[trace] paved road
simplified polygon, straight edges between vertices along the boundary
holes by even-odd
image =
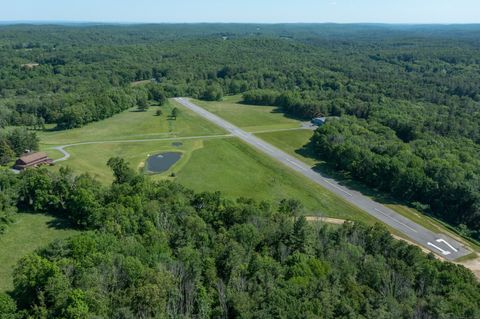
[[[341,197],[352,204],[360,208],[386,224],[402,233],[417,243],[431,251],[449,260],[453,260],[466,255],[471,252],[457,241],[446,234],[436,234],[406,218],[385,206],[374,201],[368,197],[358,192],[345,187],[341,185],[334,180],[323,176],[301,161],[277,148],[252,134],[246,132],[232,124],[217,116],[194,104],[185,98],[176,98],[175,100],[204,118],[218,125],[240,139],[273,158]]]
[[[234,136],[231,134],[226,134],[222,135],[211,135],[201,136],[179,137],[147,139],[120,140],[100,141],[82,142],[71,144],[53,147],[50,149],[55,149],[63,154],[63,157],[53,161],[55,163],[68,160],[71,156],[69,152],[65,150],[65,148],[82,145],[106,144],[125,143],[140,143],[162,141],[173,141],[184,140],[199,139],[203,139],[225,137],[229,137]]]

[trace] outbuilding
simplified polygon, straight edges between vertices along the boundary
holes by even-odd
[[[31,152],[33,153],[28,153],[22,156],[17,160],[15,164],[14,169],[20,170],[24,170],[28,168],[41,166],[42,165],[49,165],[53,164],[53,160],[49,158],[47,154],[43,152]]]
[[[324,125],[326,121],[326,117],[319,117],[312,119],[311,123],[317,126],[321,126]]]

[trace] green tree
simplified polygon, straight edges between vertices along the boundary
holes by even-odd
[[[149,95],[150,99],[155,101],[158,102],[159,105],[161,105],[165,104],[166,100],[166,96],[165,93],[160,85],[154,84],[149,84],[148,87]]]
[[[143,112],[149,109],[148,101],[144,99],[138,99],[137,102],[138,110]]]
[[[0,318],[5,319],[12,319],[19,318],[16,313],[17,308],[15,302],[11,297],[4,293],[0,293]]]
[[[301,202],[295,199],[283,199],[280,201],[279,210],[280,212],[287,215],[292,217],[296,216],[300,213],[303,208],[303,206]]]
[[[143,89],[139,89],[137,90],[136,91],[136,103],[139,111],[145,111],[149,108],[148,99],[148,93]]]
[[[203,100],[212,101],[218,101],[222,100],[224,94],[222,89],[221,86],[217,85],[209,85],[203,93],[201,97]]]
[[[29,308],[39,301],[45,288],[48,284],[51,278],[52,278],[60,273],[58,266],[47,259],[35,254],[23,258],[19,263],[14,273],[14,281],[15,287],[14,294],[19,305],[23,308]]]
[[[15,153],[8,143],[5,139],[1,139],[3,140],[0,140],[0,165],[5,165],[12,161],[15,157]]]
[[[176,119],[178,115],[179,111],[180,110],[176,107],[174,107],[171,111],[171,113],[170,117],[174,119]]]
[[[16,128],[12,130],[7,134],[7,139],[10,146],[13,151],[18,155],[23,154],[26,150],[33,151],[38,150],[38,146],[39,140],[35,132],[30,132],[25,129],[20,128]]]
[[[112,169],[115,179],[115,183],[120,184],[128,183],[132,181],[133,180],[135,176],[135,172],[130,167],[128,163],[124,159],[117,157],[113,157],[108,160],[107,165]]]

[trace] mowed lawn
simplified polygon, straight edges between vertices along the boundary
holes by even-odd
[[[211,112],[239,127],[249,132],[269,131],[270,130],[287,129],[298,128],[302,125],[300,121],[286,117],[283,113],[279,112],[276,107],[270,106],[258,106],[246,105],[241,103],[241,96],[237,95],[225,97],[223,101],[215,102],[208,102],[192,99],[193,102]]]
[[[313,166],[321,162],[315,158],[313,152],[308,146],[310,140],[313,136],[314,132],[310,130],[302,129],[298,130],[260,133],[254,134],[258,137],[276,146],[282,150],[296,157],[306,163]]]
[[[349,178],[331,169],[324,161],[316,159],[309,144],[310,140],[313,135],[313,131],[303,130],[295,130],[293,131],[286,131],[262,133],[256,134],[257,136],[308,164],[312,166],[322,167],[322,171],[340,181],[349,187],[358,190],[367,195],[380,202],[402,215],[430,230],[436,233],[446,233],[476,250],[480,248],[475,244],[466,241],[459,236],[448,229],[440,222],[431,217],[427,216],[386,194],[379,193],[374,190],[368,188],[364,185]]]
[[[75,145],[65,148],[71,155],[69,160],[57,164],[53,169],[68,165],[77,173],[87,172],[106,184],[111,183],[113,176],[106,164],[109,158],[116,156],[125,158],[136,171],[143,171],[145,161],[149,155],[172,151],[179,151],[183,153],[182,159],[166,172],[158,175],[151,175],[152,179],[166,179],[175,180],[196,191],[221,191],[230,198],[241,197],[249,197],[259,200],[269,200],[277,202],[285,198],[294,198],[303,202],[306,214],[330,217],[372,221],[369,216],[302,176],[262,154],[235,138],[224,136],[226,132],[171,100],[168,105],[161,107],[164,115],[155,117],[156,106],[145,112],[137,112],[127,111],[101,122],[90,124],[82,128],[59,132],[46,132],[41,135],[42,149],[47,150],[52,157],[57,158],[61,156],[57,151],[51,150],[52,146],[85,142],[102,142],[97,144]],[[207,109],[216,108],[219,115],[225,117],[240,126],[250,128],[255,131],[298,128],[300,123],[274,111],[274,107],[258,106],[251,106],[239,104],[240,97],[228,97],[224,102],[203,102],[198,104],[208,105]],[[177,120],[167,120],[166,116],[174,105],[181,110]],[[133,140],[135,139],[150,139],[142,142],[118,142],[122,140]],[[162,141],[149,140],[155,138],[173,138],[179,138],[174,140]],[[173,142],[181,142],[182,146],[174,146]],[[202,138],[189,138],[198,135]]]
[[[66,161],[57,163],[54,169],[58,169],[59,167],[66,166],[73,168],[78,173],[87,172],[105,184],[113,182],[113,176],[110,169],[106,164],[109,158],[114,157],[119,157],[123,158],[129,162],[132,168],[138,172],[143,172],[145,161],[150,155],[171,151],[184,153],[182,158],[168,171],[159,176],[155,175],[156,178],[165,177],[178,170],[189,161],[191,155],[193,150],[203,147],[204,139],[193,139],[189,140],[154,141],[131,143],[116,143],[94,144],[73,146],[65,149],[71,154],[70,159]],[[173,142],[180,142],[182,146],[174,146]]]
[[[135,109],[128,110],[102,121],[91,123],[81,128],[61,131],[54,131],[40,132],[39,135],[43,150],[53,146],[63,145],[82,142],[133,139],[153,139],[183,136],[197,136],[202,135],[225,134],[223,130],[209,122],[199,118],[191,111],[170,99],[166,104],[160,107],[156,106],[152,106],[145,112],[139,112]],[[176,120],[169,120],[168,116],[174,106],[179,109],[179,114]],[[155,113],[159,108],[164,113],[160,116],[156,116]]]
[[[178,147],[172,146],[172,141],[136,143],[118,143],[83,145],[66,148],[73,155],[68,161],[60,163],[55,167],[67,166],[71,167],[77,172],[87,172],[106,184],[111,183],[113,176],[106,163],[111,156],[119,156],[126,159],[134,170],[143,171],[145,159],[150,155],[163,152],[178,151],[183,153],[182,159],[166,172],[150,177],[157,180],[165,179],[174,180],[198,192],[209,191],[220,191],[230,198],[245,197],[276,202],[286,198],[294,198],[300,200],[305,205],[305,214],[349,219],[362,220],[369,219],[367,215],[324,189],[262,154],[234,137],[191,140],[182,140],[182,145]],[[170,176],[175,172],[175,177]]]
[[[63,229],[60,221],[53,217],[40,214],[35,214],[19,213],[14,224],[9,226],[6,233],[0,236],[0,292],[10,291],[13,287],[12,274],[17,263],[21,258],[33,252],[37,249],[42,248],[54,241],[60,239],[64,239],[79,232],[67,228]]]
[[[374,222],[373,218],[330,192],[247,145],[235,138],[204,141],[204,147],[194,151],[188,163],[178,172],[177,181],[184,185],[197,191],[221,191],[230,198],[246,197],[258,200],[268,200],[277,203],[282,199],[289,198],[300,200],[305,208],[305,214],[356,220],[363,220],[369,222]]]

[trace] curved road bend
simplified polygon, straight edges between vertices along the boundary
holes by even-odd
[[[53,161],[55,163],[68,160],[71,156],[69,152],[64,149],[66,148],[76,146],[85,145],[104,144],[127,143],[140,143],[145,142],[168,141],[188,140],[195,139],[203,139],[225,137],[229,137],[234,136],[231,134],[225,134],[221,135],[210,135],[202,136],[180,137],[163,138],[151,139],[145,139],[123,140],[99,141],[83,142],[54,147],[50,148],[56,150],[63,154],[63,157]]]
[[[176,98],[175,100],[184,106],[198,114],[204,118],[218,125],[243,141],[287,166],[334,193],[354,205],[360,208],[374,217],[407,236],[417,243],[436,254],[448,260],[454,260],[458,258],[469,254],[471,252],[459,242],[446,234],[437,234],[410,220],[385,206],[358,192],[350,189],[341,185],[333,179],[324,177],[303,162],[279,149],[252,134],[246,132],[232,124],[196,105],[185,98]]]

